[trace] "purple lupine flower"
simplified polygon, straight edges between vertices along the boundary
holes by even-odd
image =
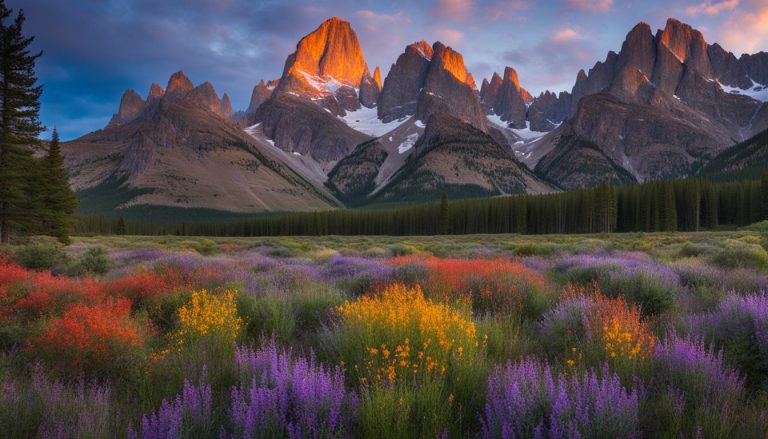
[[[182,392],[170,401],[163,400],[159,409],[142,417],[140,431],[133,430],[133,426],[129,426],[128,433],[129,439],[172,439],[187,436],[193,432],[206,431],[212,428],[212,390],[210,384],[200,383],[197,387],[185,379]]]
[[[481,437],[486,438],[543,437],[553,438],[592,437],[636,437],[638,433],[638,394],[634,390],[628,391],[622,386],[618,376],[610,374],[606,368],[601,375],[591,372],[575,376],[553,375],[549,365],[536,359],[525,359],[515,363],[509,363],[505,369],[498,369],[489,379],[485,411],[481,419]]]
[[[742,378],[737,370],[725,364],[722,351],[716,351],[712,348],[707,348],[702,341],[688,338],[682,338],[674,334],[655,345],[654,362],[657,366],[655,377],[668,386],[679,390],[687,402],[703,406],[711,412],[716,412],[723,415],[725,411],[733,410],[744,395],[744,384]]]
[[[719,303],[718,308],[711,312],[690,316],[688,320],[690,330],[693,335],[713,343],[731,353],[742,369],[747,372],[747,380],[755,380],[768,379],[768,293],[759,293],[744,296],[732,293]]]
[[[277,435],[300,438],[339,437],[349,436],[356,419],[359,402],[357,394],[345,390],[343,371],[339,368],[327,369],[317,363],[312,355],[308,361],[305,357],[293,358],[290,351],[278,349],[274,341],[255,351],[249,348],[237,348],[235,356],[235,364],[240,377],[240,387],[233,387],[230,413],[235,437],[257,437]]]
[[[81,378],[71,383],[65,383],[49,378],[39,364],[34,366],[29,380],[0,378],[0,416],[9,416],[0,422],[7,429],[9,423],[30,421],[22,418],[29,415],[30,408],[40,416],[37,427],[37,437],[53,438],[109,437],[114,424],[119,423],[120,415],[113,405],[113,394],[110,386],[86,380]],[[20,434],[11,427],[11,431],[3,430],[0,436],[4,434],[14,437]]]

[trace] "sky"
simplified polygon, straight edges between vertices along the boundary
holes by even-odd
[[[768,50],[768,1],[764,0],[327,0],[6,0],[8,7],[24,10],[27,17],[25,32],[36,37],[34,47],[44,52],[37,69],[39,80],[44,86],[41,109],[42,122],[49,127],[56,126],[65,141],[104,127],[118,107],[121,94],[130,87],[145,97],[151,82],[165,86],[170,75],[181,68],[196,85],[210,79],[219,94],[228,93],[236,110],[247,108],[252,88],[260,80],[280,77],[286,56],[292,53],[298,40],[334,15],[349,21],[357,34],[371,71],[380,65],[383,78],[405,46],[417,40],[440,41],[461,52],[477,83],[510,65],[518,71],[522,86],[533,92],[570,90],[579,69],[587,70],[611,50],[619,50],[626,34],[638,21],[648,22],[654,29],[663,28],[668,17],[674,17],[701,30],[709,43],[717,42],[737,55]]]

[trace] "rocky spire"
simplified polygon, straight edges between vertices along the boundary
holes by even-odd
[[[373,79],[377,86],[380,91],[382,87],[382,83],[380,69],[378,65],[374,70]]]
[[[194,99],[198,104],[217,115],[222,115],[222,104],[216,92],[214,87],[208,80],[194,89]]]
[[[378,101],[378,116],[386,123],[415,113],[420,91],[423,87],[429,65],[433,54],[432,48],[426,41],[422,40],[407,46],[404,51],[392,66],[384,82]]]
[[[162,98],[164,96],[165,92],[161,86],[156,83],[152,83],[149,90],[148,94],[147,101],[150,101]]]
[[[419,97],[416,114],[419,120],[426,121],[433,114],[440,112],[450,114],[463,120],[482,130],[487,132],[487,123],[485,114],[480,105],[475,88],[475,83],[464,64],[462,55],[437,41],[433,46],[433,53],[422,91]]]
[[[118,112],[112,118],[108,126],[117,126],[129,122],[137,117],[145,105],[145,101],[132,89],[127,89],[124,93],[121,99]]]
[[[229,119],[233,114],[233,110],[231,102],[229,96],[225,92],[221,100],[221,113],[222,117]]]
[[[262,79],[253,89],[249,105],[246,111],[247,114],[254,114],[261,104],[270,98],[272,94],[272,90],[267,86]]]
[[[335,17],[325,21],[315,30],[301,39],[296,47],[296,51],[288,56],[277,90],[281,92],[289,92],[305,98],[318,99],[328,108],[336,114],[338,107],[349,110],[353,110],[359,107],[358,99],[355,90],[360,87],[363,78],[371,77],[356,34],[348,22]]]
[[[359,89],[359,99],[361,104],[369,108],[373,108],[376,104],[380,91],[379,86],[373,77],[372,77],[366,72],[361,79]]]
[[[493,103],[493,107],[494,113],[501,116],[502,120],[506,121],[514,128],[521,129],[526,127],[526,122],[527,104],[532,101],[531,95],[524,89],[520,85],[519,77],[515,69],[507,66],[504,71],[504,76]]]
[[[186,75],[180,70],[172,75],[169,80],[167,85],[166,90],[165,96],[173,98],[182,96],[192,91],[194,87],[192,83]]]

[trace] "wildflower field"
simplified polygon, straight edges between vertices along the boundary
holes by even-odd
[[[347,237],[218,239],[167,237],[80,238],[66,248],[42,240],[0,249],[0,438],[527,438],[767,438],[768,429],[768,236],[759,230],[734,232],[560,236],[485,235],[446,237]]]

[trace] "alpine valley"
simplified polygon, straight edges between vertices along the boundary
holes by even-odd
[[[705,41],[702,33],[672,18],[657,32],[640,22],[627,35],[618,53],[611,52],[587,72],[578,71],[571,92],[545,92],[533,97],[521,84],[513,66],[478,83],[465,66],[462,55],[440,42],[417,41],[407,46],[383,78],[382,69],[367,64],[356,34],[348,22],[332,17],[299,41],[294,52],[287,56],[281,78],[257,80],[247,109],[234,112],[228,94],[219,95],[212,83],[193,84],[182,71],[172,74],[165,87],[152,83],[145,97],[129,88],[107,127],[62,145],[72,184],[79,196],[82,214],[162,210],[244,214],[316,210],[352,206],[392,205],[437,201],[444,192],[452,199],[518,194],[537,194],[599,185],[604,182],[616,185],[698,175],[720,175],[766,161],[768,142],[768,53],[737,56]]]

